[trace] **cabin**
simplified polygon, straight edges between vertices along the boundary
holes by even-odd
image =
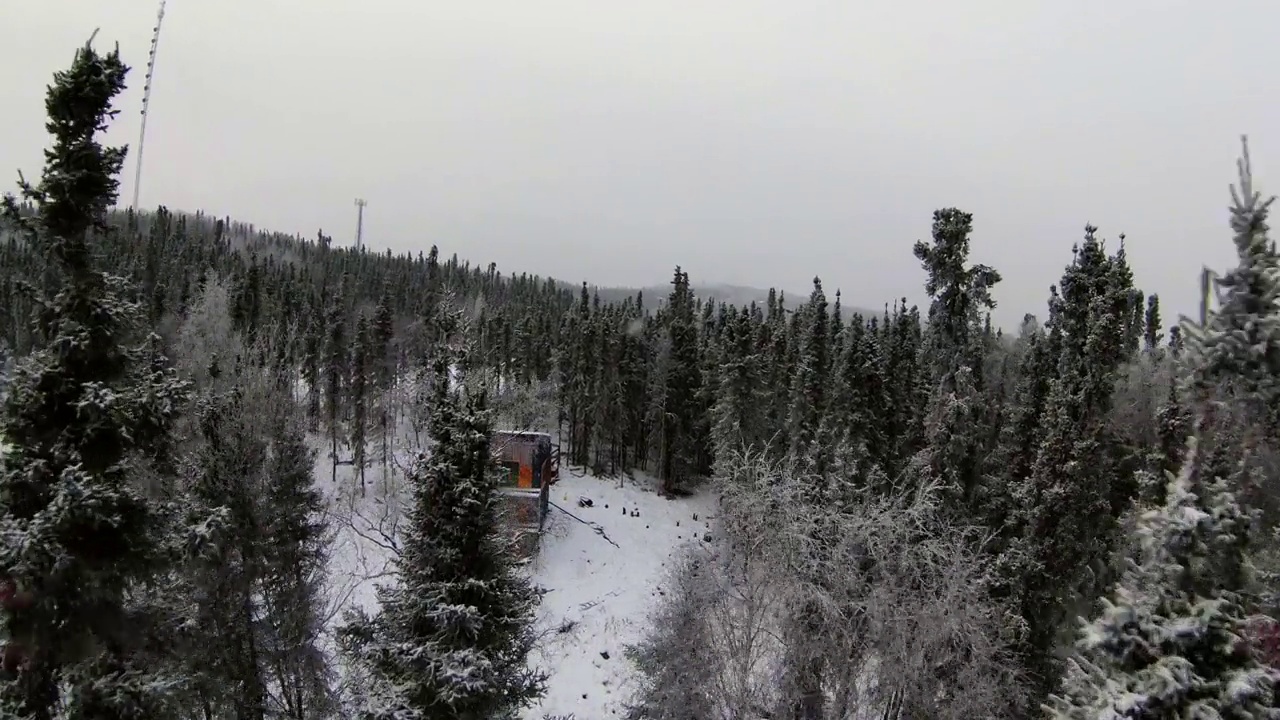
[[[491,435],[490,446],[495,461],[503,471],[501,490],[504,497],[503,518],[512,531],[520,555],[527,558],[535,552],[549,506],[549,487],[559,479],[559,448],[548,433],[527,431],[496,431]]]
[[[525,489],[540,489],[555,483],[558,478],[559,462],[558,447],[554,445],[550,434],[530,431],[497,431],[492,434],[490,444],[496,460],[505,471],[504,486]]]

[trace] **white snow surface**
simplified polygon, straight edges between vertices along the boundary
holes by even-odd
[[[641,640],[665,579],[668,560],[686,543],[700,543],[710,529],[716,500],[708,491],[688,498],[668,500],[658,495],[656,479],[643,474],[620,478],[598,478],[562,468],[560,481],[550,489],[551,506],[538,554],[526,565],[536,584],[547,591],[537,615],[542,642],[529,661],[549,675],[547,695],[525,712],[525,720],[541,720],[545,714],[591,720],[621,717],[634,686],[635,667],[624,655],[625,646]],[[327,455],[322,448],[316,467],[317,484],[330,496],[336,534],[329,583],[331,629],[342,623],[342,610],[359,606],[376,613],[376,585],[395,582],[390,544],[403,517],[403,474],[393,467],[385,476],[380,466],[366,470],[367,492],[363,498],[350,466],[340,466],[335,488]],[[580,508],[579,498],[589,498],[592,505]]]
[[[541,610],[542,627],[550,633],[532,663],[550,673],[546,697],[526,713],[527,720],[540,720],[544,714],[571,715],[580,720],[620,717],[632,689],[634,666],[624,655],[624,647],[643,638],[650,612],[660,595],[668,560],[684,543],[701,542],[709,527],[715,504],[710,492],[670,501],[655,493],[656,481],[644,475],[617,480],[563,473],[561,481],[552,488],[552,500],[564,511],[552,508],[540,551],[532,566],[535,581],[547,590]],[[592,507],[578,507],[578,497],[590,498]],[[565,511],[595,526],[590,526],[569,516]]]

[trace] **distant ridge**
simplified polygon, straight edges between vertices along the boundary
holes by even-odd
[[[753,301],[762,308],[766,308],[769,290],[756,287],[721,283],[694,283],[692,289],[697,298],[710,299],[739,307],[749,306]],[[656,307],[659,300],[665,301],[671,290],[670,284],[650,285],[642,288],[628,287],[599,287],[588,284],[589,289],[599,294],[602,302],[620,302],[643,291],[647,307]],[[785,307],[794,309],[808,300],[810,291],[799,292],[789,289],[781,289],[785,297]],[[849,305],[842,299],[842,314],[847,319],[857,312],[866,317],[880,314],[882,310],[871,311],[866,308]],[[834,303],[834,290],[828,296],[828,303]],[[580,284],[572,287],[580,288]]]

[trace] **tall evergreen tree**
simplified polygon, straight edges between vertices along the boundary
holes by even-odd
[[[259,484],[267,461],[268,441],[259,415],[264,409],[249,399],[244,362],[230,368],[237,375],[229,391],[211,392],[198,400],[199,444],[190,456],[189,503],[199,515],[218,519],[218,540],[209,553],[186,565],[185,591],[192,600],[188,613],[193,620],[185,636],[191,647],[200,649],[187,658],[195,706],[211,708],[213,714],[245,720],[263,720],[267,711],[266,659],[257,621],[260,611],[258,581],[262,574],[263,513],[259,503]]]
[[[302,365],[300,374],[307,387],[306,400],[306,413],[308,421],[308,429],[314,432],[319,429],[322,392],[324,382],[322,370],[325,364],[323,359],[324,339],[323,332],[324,314],[321,309],[317,298],[313,295],[308,309],[303,339]]]
[[[1246,143],[1239,165],[1240,189],[1232,188],[1231,226],[1237,251],[1237,266],[1218,282],[1221,303],[1217,311],[1206,310],[1204,323],[1183,322],[1195,419],[1180,473],[1171,477],[1164,505],[1145,514],[1140,531],[1142,552],[1099,617],[1087,628],[1061,694],[1051,707],[1058,717],[1079,718],[1120,715],[1137,718],[1275,718],[1279,672],[1261,665],[1245,641],[1247,617],[1254,601],[1250,550],[1254,512],[1239,497],[1237,489],[1248,487],[1258,447],[1257,420],[1276,397],[1275,364],[1280,352],[1280,280],[1266,234],[1269,203],[1254,191]]]
[[[931,245],[919,240],[913,250],[927,272],[925,290],[933,300],[929,310],[929,345],[935,381],[939,381],[962,366],[967,366],[976,372],[981,370],[979,345],[973,341],[980,330],[981,312],[995,307],[990,290],[1002,280],[999,272],[985,264],[968,265],[973,216],[954,207],[934,211]]]
[[[917,241],[913,250],[927,273],[925,288],[931,299],[926,345],[931,361],[931,405],[924,428],[924,454],[914,460],[916,470],[942,481],[956,511],[963,513],[976,498],[981,480],[981,460],[989,454],[988,399],[983,395],[987,344],[982,323],[983,314],[996,306],[990,290],[1002,279],[998,271],[985,265],[968,265],[972,216],[953,207],[934,212],[932,245]]]
[[[13,195],[5,196],[3,211],[45,258],[51,273],[37,337],[46,340],[18,364],[6,399],[0,432],[9,446],[0,467],[0,582],[29,593],[35,603],[21,611],[0,613],[0,636],[22,649],[23,660],[15,675],[0,679],[0,716],[16,718],[162,718],[163,684],[154,677],[154,669],[134,661],[143,635],[138,616],[126,610],[131,595],[166,570],[165,537],[160,510],[139,489],[141,464],[165,432],[184,390],[176,380],[152,365],[137,344],[143,311],[131,300],[129,283],[96,269],[95,244],[105,233],[104,215],[116,199],[125,149],[103,147],[96,138],[116,112],[110,109],[129,72],[116,50],[101,56],[88,44],[78,50],[69,69],[55,74],[46,96],[47,127],[53,138],[40,184],[21,183],[22,198],[34,204],[34,217],[25,217]]]
[[[397,360],[394,353],[395,331],[395,320],[389,287],[384,287],[375,311],[372,327],[372,354],[377,388],[381,391],[376,406],[377,441],[380,447],[379,459],[385,470],[390,461],[390,446],[394,430],[394,418],[392,412],[392,391],[396,384]]]
[[[1147,297],[1144,319],[1145,326],[1144,333],[1144,347],[1149,351],[1153,351],[1158,347],[1163,337],[1158,295],[1152,294]]]
[[[1253,188],[1247,141],[1239,165],[1240,187],[1232,187],[1231,224],[1238,264],[1213,282],[1219,309],[1210,315],[1205,328],[1189,323],[1181,323],[1185,345],[1190,351],[1188,361],[1195,370],[1195,380],[1197,388],[1224,387],[1239,400],[1240,407],[1254,420],[1261,420],[1280,393],[1280,264],[1268,238],[1268,213],[1274,197],[1265,199]]]
[[[714,457],[721,465],[730,458],[731,453],[745,449],[763,450],[768,441],[766,389],[764,385],[762,362],[756,342],[751,318],[744,309],[728,321],[725,332],[721,362],[721,374],[718,380],[717,400],[712,413],[714,423],[712,437]]]
[[[1238,504],[1226,480],[1207,481],[1198,476],[1203,468],[1192,442],[1182,472],[1171,481],[1166,505],[1145,515],[1140,530],[1142,557],[1123,578],[1112,600],[1104,600],[1104,611],[1086,627],[1077,656],[1070,664],[1062,695],[1052,698],[1049,709],[1052,717],[1075,720],[1112,717],[1158,720],[1181,718],[1275,718],[1275,692],[1280,673],[1261,665],[1241,638],[1246,635],[1247,600],[1241,593],[1249,583],[1248,541],[1250,520],[1247,511]]]
[[[817,474],[822,474],[827,466],[831,449],[820,435],[821,422],[827,407],[831,350],[829,341],[830,325],[827,301],[820,279],[815,276],[813,290],[802,317],[804,322],[802,347],[791,386],[792,401],[789,416],[789,436],[792,456],[809,464]]]
[[[697,450],[695,443],[697,399],[701,384],[701,369],[698,362],[698,336],[693,296],[689,286],[688,275],[677,267],[672,283],[673,287],[668,304],[666,326],[669,343],[669,355],[665,378],[665,402],[663,422],[663,458],[662,473],[663,491],[670,494],[694,472]]]
[[[326,312],[325,321],[327,330],[325,339],[323,375],[325,411],[330,439],[330,451],[332,466],[332,482],[336,483],[340,432],[340,424],[343,418],[343,411],[346,406],[344,392],[349,386],[349,370],[346,326],[346,296],[348,289],[347,279],[345,275],[339,286],[337,296],[332,300]]]
[[[349,388],[348,392],[351,408],[348,439],[352,449],[353,464],[360,484],[362,498],[366,492],[365,475],[369,429],[370,406],[373,401],[373,392],[376,388],[376,378],[371,376],[377,370],[372,336],[367,318],[362,313],[357,320],[349,370]]]
[[[540,593],[512,566],[508,548],[497,538],[496,479],[489,448],[489,424],[482,397],[448,391],[444,377],[447,367],[437,362],[437,396],[432,409],[431,433],[435,444],[429,456],[420,457],[412,472],[414,503],[398,561],[400,584],[378,589],[380,612],[375,617],[353,613],[339,635],[345,651],[370,674],[368,685],[355,717],[371,719],[486,720],[520,708],[542,694],[546,676],[529,668],[525,660],[534,643],[533,616]]]
[[[263,576],[262,589],[265,663],[276,690],[274,711],[291,720],[309,720],[326,716],[334,705],[330,669],[322,646],[325,567],[329,557],[329,527],[323,518],[326,507],[324,498],[314,486],[315,451],[310,448],[296,413],[288,412],[276,422],[271,434],[270,456],[266,465]]]

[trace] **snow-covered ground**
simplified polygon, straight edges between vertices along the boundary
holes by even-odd
[[[532,569],[536,583],[548,590],[541,607],[545,642],[534,662],[550,674],[548,694],[525,715],[530,720],[539,720],[544,714],[572,715],[579,720],[592,720],[619,717],[630,692],[634,669],[622,651],[643,636],[650,610],[660,595],[668,558],[685,542],[701,542],[708,529],[715,504],[709,493],[678,500],[667,500],[655,493],[656,481],[641,474],[634,479],[602,479],[563,472],[561,481],[553,487],[548,529]],[[590,498],[591,507],[578,507],[579,497]]]
[[[540,720],[546,714],[593,720],[620,717],[631,690],[634,670],[623,649],[643,636],[649,613],[660,594],[668,559],[686,542],[702,542],[711,524],[715,501],[709,493],[670,501],[657,495],[655,479],[639,473],[633,478],[598,478],[565,468],[551,492],[552,507],[538,554],[527,566],[536,584],[548,590],[537,616],[542,645],[530,661],[550,675],[547,695],[524,715],[529,720]],[[397,469],[413,454],[406,449],[385,475],[379,466],[366,470],[367,492],[362,498],[350,466],[339,466],[336,486],[331,479],[331,464],[323,450],[317,460],[316,483],[329,494],[336,536],[330,571],[330,615],[333,626],[341,622],[342,610],[357,606],[376,611],[375,585],[393,582],[391,548],[403,518],[403,474]],[[579,507],[580,497],[591,501],[588,507]]]

